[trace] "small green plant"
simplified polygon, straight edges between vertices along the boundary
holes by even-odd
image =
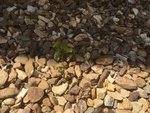
[[[64,67],[59,66],[57,67],[56,68],[56,69],[59,73],[64,74]]]
[[[54,55],[54,59],[57,61],[61,60],[65,60],[69,61],[73,59],[74,57],[74,52],[73,48],[70,47],[68,42],[65,40],[63,41],[58,41],[54,43],[52,47],[53,47],[55,51]]]

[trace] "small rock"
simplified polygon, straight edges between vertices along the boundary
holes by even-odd
[[[145,113],[148,109],[150,104],[149,104],[148,100],[144,99],[145,98],[141,98],[137,101],[143,105],[143,106],[139,113]]]
[[[150,85],[148,83],[143,89],[149,94],[150,94]]]
[[[13,98],[8,98],[6,99],[2,102],[6,105],[9,105],[10,106],[15,104],[15,99]]]
[[[24,71],[17,69],[16,68],[17,75],[18,73],[18,78],[21,80],[25,80],[28,76]]]
[[[94,72],[98,74],[102,74],[104,67],[100,65],[95,65],[90,68],[94,71]]]
[[[35,13],[35,12],[37,9],[37,7],[34,7],[30,5],[27,5],[27,11],[31,13]]]
[[[68,109],[63,112],[64,113],[74,113],[74,110],[72,109]]]
[[[8,113],[10,111],[10,107],[7,106],[3,104],[1,106],[0,112],[3,113]]]
[[[17,63],[26,64],[27,60],[28,62],[28,57],[24,55],[20,55],[18,56],[13,60]]]
[[[86,34],[79,34],[75,36],[74,39],[76,42],[79,42],[88,37],[87,36]]]
[[[48,1],[46,0],[39,0],[38,4],[42,6]]]
[[[20,63],[17,62],[13,64],[13,68],[16,69],[17,69],[21,68],[21,63]]]
[[[83,88],[84,87],[91,84],[90,81],[84,78],[80,81],[79,86],[79,87]]]
[[[33,73],[34,72],[33,61],[30,59],[31,60],[27,61],[24,68],[26,73],[28,76],[28,77],[32,77],[31,76]]]
[[[29,88],[29,89],[27,93],[27,95],[30,101],[34,103],[34,102],[38,102],[40,99],[41,101],[41,99],[44,95],[43,89],[36,87],[33,87]]]
[[[97,108],[103,105],[103,101],[100,99],[94,99],[93,102],[94,102],[94,106],[92,107]]]
[[[139,12],[140,11],[136,8],[132,8],[133,11],[136,16]]]
[[[94,112],[94,108],[93,107],[89,107],[85,112],[86,113],[93,113]]]
[[[100,58],[96,59],[96,64],[103,65],[109,65],[113,63],[113,57],[111,56],[101,56]]]
[[[104,98],[106,94],[106,88],[96,88],[96,94],[97,98],[101,99],[105,99]]]
[[[43,106],[41,110],[43,113],[46,113],[51,111],[51,108],[48,106]]]
[[[131,102],[133,107],[132,112],[133,113],[139,113],[142,108],[142,104],[138,102]]]
[[[46,63],[46,58],[39,58],[41,59],[37,59],[36,61],[39,66],[44,66]]]
[[[145,80],[139,77],[136,79],[135,80],[135,84],[136,82],[137,86],[141,88],[145,86],[146,84]]]
[[[1,86],[2,88],[3,84],[4,86],[7,81],[8,77],[8,73],[6,71],[2,70],[0,70],[0,88]]]
[[[115,81],[118,85],[126,89],[130,89],[128,90],[132,89],[136,89],[137,87],[136,83],[132,80],[127,78],[128,77],[117,77]]]
[[[66,90],[68,87],[68,83],[67,82],[63,84],[58,86],[53,86],[52,89],[53,93],[58,95],[62,95]]]
[[[67,95],[64,95],[64,98],[68,101],[72,103],[75,102],[75,96],[69,94],[65,94]]]
[[[147,78],[149,74],[148,72],[140,71],[142,72],[135,74],[138,76],[142,78]]]
[[[139,93],[137,92],[131,92],[128,98],[130,101],[136,101],[139,97]]]
[[[51,102],[54,106],[57,105],[58,105],[58,100],[55,98],[57,97],[51,96],[49,97]]]
[[[58,101],[58,104],[64,106],[66,103],[67,102],[65,98],[62,96],[60,97],[58,96],[56,97]]]
[[[107,92],[107,94],[117,100],[122,100],[123,98],[121,94],[117,92]]]
[[[45,106],[51,106],[52,105],[49,98],[45,98],[42,100],[42,104]]]
[[[85,101],[80,99],[78,103],[78,105],[80,112],[84,112],[87,108],[87,105]]]
[[[81,71],[86,71],[90,68],[90,64],[86,62],[87,63],[82,63],[80,66]]]
[[[44,90],[49,88],[49,86],[46,80],[42,79],[38,86],[40,88]]]
[[[120,93],[122,96],[123,97],[125,97],[123,98],[129,97],[130,93],[131,92],[124,89],[122,89],[121,88]]]
[[[75,85],[75,86],[71,88],[69,92],[70,92],[71,95],[75,95],[79,94],[80,89],[79,86]]]
[[[83,77],[87,79],[88,80],[92,81],[93,80],[97,80],[99,76],[99,74],[93,73],[87,73],[89,74],[83,73]]]
[[[48,35],[48,33],[44,31],[38,30],[40,29],[35,29],[34,31],[36,35],[40,37],[41,38],[47,37]]]
[[[87,105],[91,107],[95,104],[94,103],[92,99],[88,98],[87,101]]]
[[[134,113],[132,111],[128,110],[123,110],[117,109],[116,108],[115,113]],[[136,113],[136,112],[135,111],[135,113]]]
[[[75,65],[75,71],[76,75],[78,78],[81,77],[81,70],[79,65]]]
[[[123,99],[123,100],[122,104],[124,109],[129,110],[133,109],[132,108],[132,105],[130,101],[127,99]]]
[[[5,98],[13,97],[14,96],[18,94],[18,90],[15,88],[4,88],[6,89],[1,89],[0,92],[0,99]]]
[[[108,95],[106,95],[104,99],[104,105],[109,107],[113,107],[115,99]]]
[[[109,91],[115,91],[115,85],[111,83],[108,83],[107,88]]]
[[[56,110],[56,113],[63,113],[63,107],[58,105],[54,106],[54,108],[55,112]]]
[[[18,95],[17,94],[17,99],[24,98],[27,93],[28,89],[22,88]]]

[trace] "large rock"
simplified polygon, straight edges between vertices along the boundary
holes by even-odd
[[[3,70],[1,70],[0,73],[0,87],[4,85],[6,82],[8,78],[8,73]]]
[[[13,97],[14,96],[18,94],[18,90],[15,88],[6,88],[1,90],[0,91],[0,99],[5,98]]]
[[[17,63],[25,64],[28,60],[28,57],[24,55],[20,55],[18,56],[13,60]]]
[[[99,57],[101,58],[96,59],[96,64],[104,65],[108,65],[112,64],[114,59],[112,58],[114,57],[106,55],[104,56]]]
[[[117,84],[125,89],[129,89],[130,90],[138,88],[137,87],[136,83],[132,80],[126,77],[117,77],[115,81]]]

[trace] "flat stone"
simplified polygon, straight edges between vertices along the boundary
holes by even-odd
[[[137,87],[136,83],[132,80],[126,77],[117,77],[115,81],[118,85],[125,89],[130,89],[128,90],[134,89],[138,88]]]
[[[39,19],[45,22],[45,23],[49,23],[50,21],[51,20],[43,16],[39,15],[38,18]]]
[[[8,113],[10,111],[10,107],[6,105],[2,104],[1,107],[0,111],[2,112],[0,113]]]
[[[42,79],[38,86],[40,88],[44,90],[49,88],[49,85],[46,80]]]
[[[66,100],[72,103],[75,102],[75,96],[74,95],[66,94],[65,93],[64,97]]]
[[[32,73],[33,75],[34,70],[33,63],[32,59],[29,59],[25,64],[25,68],[24,66],[25,71],[29,78],[30,76],[31,78]]]
[[[108,83],[107,88],[109,91],[115,91],[115,85],[111,83]]]
[[[132,108],[132,103],[127,99],[123,99],[123,100],[122,104],[124,109],[127,110],[131,110]]]
[[[27,60],[28,62],[28,57],[24,55],[20,55],[18,56],[13,60],[17,63],[26,64]]]
[[[38,30],[40,29],[35,29],[34,31],[38,37],[39,35],[40,38],[44,38],[48,36],[48,33],[44,31]]]
[[[78,78],[81,77],[81,70],[79,65],[75,65],[75,73]]]
[[[40,66],[44,66],[46,63],[46,58],[40,58],[36,60],[37,64]]]
[[[3,101],[4,104],[9,106],[10,104],[10,106],[15,104],[15,99],[13,98],[8,98]]]
[[[113,107],[115,100],[114,98],[108,95],[106,95],[104,99],[104,105],[109,107]]]
[[[0,70],[0,88],[1,86],[2,88],[3,84],[4,86],[7,81],[8,77],[8,73],[6,71],[2,70]]]
[[[14,96],[18,94],[18,90],[15,88],[4,88],[6,89],[1,89],[0,92],[0,99],[5,98],[13,97]]]
[[[30,5],[27,5],[27,11],[31,13],[35,13],[35,12],[37,9],[38,8]]]
[[[103,65],[108,65],[112,64],[114,59],[113,58],[112,56],[101,56],[100,58],[96,59],[96,64]]]
[[[87,73],[89,74],[83,73],[83,77],[86,78],[86,79],[91,81],[92,80],[97,80],[99,76],[99,74],[93,73]]]
[[[18,95],[17,94],[17,99],[24,98],[27,93],[28,89],[22,88]]]
[[[28,76],[24,71],[17,69],[16,70],[17,74],[19,79],[21,80],[25,80]]]
[[[99,99],[94,99],[93,102],[94,102],[94,106],[92,107],[97,108],[103,105],[103,100]]]
[[[44,92],[43,89],[36,87],[33,87],[29,88],[29,89],[27,93],[27,95],[30,101],[34,103],[34,102],[38,102],[40,100],[42,100],[40,99],[44,96]]]
[[[145,80],[139,77],[136,79],[135,80],[135,84],[136,82],[137,86],[141,88],[145,86],[146,84]]]
[[[54,111],[55,109],[56,113],[63,113],[63,107],[59,105],[55,105],[57,106],[54,106]]]
[[[52,90],[54,94],[61,95],[66,91],[68,87],[68,83],[66,83],[68,82],[64,83],[58,86],[54,86],[53,85]]]
[[[123,100],[123,98],[121,94],[117,92],[107,92],[107,94],[117,100]]]

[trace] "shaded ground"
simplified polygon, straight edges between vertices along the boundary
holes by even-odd
[[[47,113],[109,113],[150,113],[150,75],[149,77],[150,69],[150,0],[100,0],[102,1],[95,0],[83,1],[63,0],[65,1],[58,0],[54,1],[44,0],[34,1],[36,0],[24,0],[20,1],[14,0],[0,0],[0,65],[1,69],[0,74],[0,104],[1,113],[29,113],[31,112],[38,113],[42,112]],[[75,59],[69,62],[63,61],[55,61],[54,55],[56,52],[52,46],[56,42],[60,43],[67,39],[69,45],[75,52]]]

